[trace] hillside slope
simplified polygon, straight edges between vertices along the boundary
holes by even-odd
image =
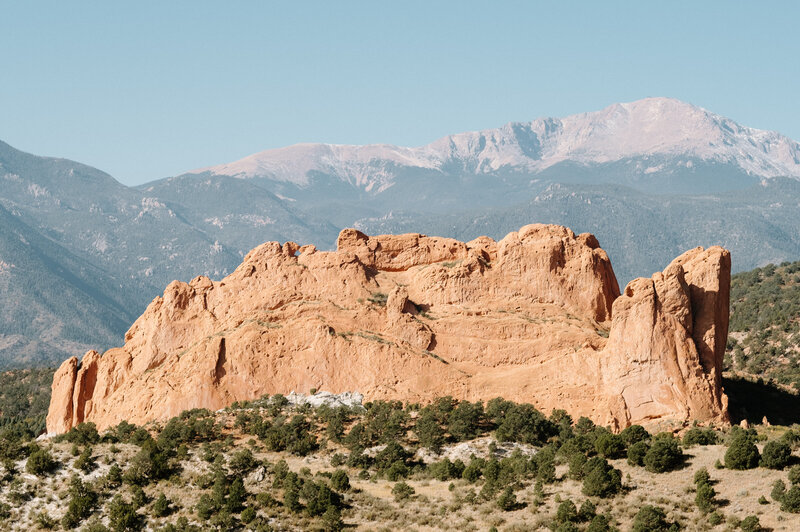
[[[121,290],[121,281],[41,235],[0,205],[0,284],[3,306],[0,316],[0,359],[10,354],[4,365],[20,367],[41,364],[44,353],[46,360],[57,360],[69,356],[76,351],[99,345],[111,346],[120,341],[121,334],[133,318],[126,292]]]
[[[731,306],[732,310],[731,328],[732,334],[729,343],[729,358],[728,363],[732,370],[757,378],[774,381],[780,384],[792,386],[796,391],[800,391],[800,262],[773,264],[737,275],[732,278]]]
[[[34,156],[0,143],[0,266],[0,298],[5,303],[0,310],[0,368],[57,362],[92,347],[101,349],[119,342],[135,317],[173,279],[189,279],[198,274],[220,277],[230,273],[248,249],[269,236],[327,234],[331,243],[330,228],[299,230],[309,223],[290,215],[270,193],[243,183],[233,188],[237,203],[215,189],[202,200],[182,189],[164,193],[164,198],[122,185],[101,171],[68,160]],[[245,229],[229,228],[228,217],[242,222]],[[256,205],[253,211],[242,210],[244,200]]]
[[[60,437],[35,443],[22,431],[0,431],[0,467],[8,481],[0,483],[0,527],[11,531],[59,527],[98,530],[287,530],[491,530],[587,530],[598,532],[677,529],[694,530],[729,529],[795,531],[800,525],[800,466],[796,466],[798,431],[785,427],[766,427],[745,431],[737,426],[723,430],[692,428],[679,438],[670,433],[650,433],[638,425],[618,435],[583,418],[573,419],[561,409],[545,414],[528,405],[497,399],[482,404],[443,398],[430,405],[377,401],[361,404],[358,398],[321,393],[268,396],[238,403],[223,411],[191,410],[164,423],[138,427],[125,422],[100,433],[89,423]]]

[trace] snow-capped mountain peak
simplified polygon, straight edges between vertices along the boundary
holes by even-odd
[[[683,160],[698,159],[709,163],[729,165],[755,177],[766,178],[785,176],[800,178],[800,144],[778,133],[750,128],[696,106],[671,98],[656,97],[612,105],[601,110],[559,118],[539,118],[531,122],[509,123],[499,128],[456,134],[439,139],[428,145],[410,148],[384,144],[364,145],[302,144],[261,152],[232,163],[195,170],[189,173],[207,172],[243,178],[263,178],[306,186],[313,174],[332,176],[366,191],[379,192],[395,184],[398,167],[418,168],[444,172],[490,174],[502,170],[535,174],[559,163],[568,161],[587,166],[604,164],[639,157],[679,158]]]

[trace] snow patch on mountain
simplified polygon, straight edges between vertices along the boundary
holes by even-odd
[[[94,239],[92,245],[98,252],[103,253],[107,251],[109,247],[108,240],[106,235],[101,233],[96,234]]]
[[[252,227],[264,227],[270,225],[275,224],[275,220],[267,216],[263,216],[254,214],[244,214],[240,215],[232,214],[221,217],[213,217],[205,218],[204,222],[220,229],[233,222],[237,222],[244,225]]]
[[[29,183],[27,189],[28,193],[35,198],[44,197],[49,197],[50,194],[47,188],[41,186],[35,183]]]
[[[301,185],[308,185],[314,172],[337,176],[342,180],[360,188],[378,192],[391,186],[394,173],[390,170],[394,167],[412,167],[436,169],[440,163],[435,153],[425,154],[425,149],[400,147],[388,145],[368,145],[362,146],[323,144],[299,144],[292,146],[261,152],[232,163],[196,170],[189,173],[210,172],[214,174],[245,178],[264,177],[280,181],[286,181]]]

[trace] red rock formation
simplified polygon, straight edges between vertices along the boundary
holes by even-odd
[[[651,279],[637,279],[628,284],[623,295],[614,302],[612,324],[608,342],[603,350],[606,357],[602,364],[608,393],[617,403],[610,409],[609,423],[621,427],[636,422],[673,417],[681,419],[714,420],[727,420],[727,397],[721,393],[721,368],[727,334],[730,275],[730,254],[719,246],[707,249],[695,248],[676,259],[661,273],[655,273]]]
[[[615,427],[653,420],[726,420],[726,399],[720,387],[720,369],[727,332],[730,256],[723,248],[695,249],[676,259],[663,273],[631,282],[621,297],[609,259],[591,234],[578,235],[561,226],[529,225],[497,242],[485,237],[466,243],[416,234],[369,237],[351,228],[341,232],[336,252],[319,252],[312,246],[268,242],[250,252],[235,272],[217,283],[201,276],[188,283],[172,282],[127,332],[124,346],[103,353],[88,352],[79,368],[75,357],[65,362],[55,375],[47,431],[62,432],[82,421],[94,421],[101,429],[125,420],[135,423],[164,419],[193,407],[220,408],[236,401],[295,390],[360,391],[368,398],[428,401],[442,394],[472,400],[500,397],[532,403],[545,412],[558,407]]]
[[[51,400],[46,421],[47,430],[51,433],[62,433],[67,431],[74,425],[73,420],[74,409],[73,408],[73,396],[78,365],[79,363],[77,357],[72,357],[63,362],[53,377]]]

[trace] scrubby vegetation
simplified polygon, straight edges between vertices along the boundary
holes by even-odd
[[[540,413],[533,406],[496,399],[484,404],[442,398],[426,406],[379,400],[359,408],[294,406],[278,395],[236,404],[221,413],[192,409],[164,423],[138,427],[124,422],[101,433],[89,422],[49,441],[32,442],[34,434],[18,426],[7,426],[0,434],[0,527],[102,530],[340,530],[348,528],[503,530],[541,529],[590,531],[706,529],[735,522],[752,530],[771,515],[790,523],[800,509],[800,465],[795,464],[800,431],[770,427],[760,431],[735,427],[725,432],[694,426],[678,437],[670,433],[653,434],[637,425],[616,434],[582,417],[575,421],[565,412]],[[749,475],[747,467],[775,477],[766,485],[740,496],[735,508],[730,506],[731,492],[750,482],[731,475]],[[722,469],[709,470],[718,459]]]

